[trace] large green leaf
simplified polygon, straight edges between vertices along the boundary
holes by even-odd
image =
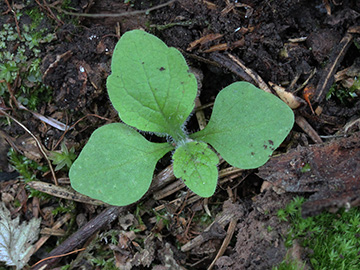
[[[152,143],[148,141],[135,130],[121,123],[114,123],[100,127],[93,133],[77,159],[72,166],[69,174],[72,186],[76,191],[109,204],[121,206],[127,205],[137,201],[143,196],[150,186],[157,161],[166,153],[174,149],[169,143]]]
[[[113,105],[118,112],[121,119],[127,124],[135,127],[141,130],[166,134],[173,136],[175,140],[181,139],[182,135],[181,127],[193,109],[194,105],[194,100],[197,93],[197,85],[196,80],[193,74],[189,72],[189,69],[184,58],[178,50],[174,48],[169,48],[166,44],[156,37],[143,31],[138,30],[134,30],[125,33],[118,42],[114,50],[111,67],[112,73],[107,80],[107,86],[110,99]]]
[[[218,174],[217,166],[219,160],[216,154],[210,149],[206,143],[191,141],[178,147],[173,155],[173,168],[175,176],[182,179],[187,186],[195,193],[203,197],[209,197],[213,195],[217,186]]]
[[[191,138],[207,142],[211,144],[227,162],[233,166],[245,169],[256,168],[263,165],[269,158],[274,150],[277,148],[286,137],[293,125],[294,121],[294,116],[292,110],[283,102],[272,94],[263,91],[249,83],[245,82],[236,82],[223,89],[216,98],[211,118],[205,129],[190,136]]]

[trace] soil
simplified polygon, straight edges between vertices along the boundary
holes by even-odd
[[[116,265],[125,269],[208,269],[228,234],[234,233],[224,251],[216,261],[212,269],[270,269],[281,262],[289,252],[283,242],[289,225],[278,220],[276,213],[296,195],[311,197],[303,215],[313,215],[330,208],[332,210],[348,205],[357,206],[359,185],[359,120],[360,101],[358,96],[341,100],[333,95],[329,98],[325,97],[333,84],[335,72],[343,71],[336,83],[344,85],[360,74],[356,67],[360,54],[360,2],[355,0],[332,1],[288,0],[274,1],[260,0],[228,1],[224,0],[202,1],[179,0],[149,12],[144,11],[167,1],[73,1],[71,10],[80,13],[96,14],[115,13],[131,13],[127,16],[94,18],[65,16],[56,28],[56,40],[41,48],[43,83],[52,88],[53,100],[38,107],[38,112],[75,127],[64,135],[62,130],[44,125],[29,112],[19,110],[16,115],[40,140],[47,149],[52,150],[65,135],[67,146],[75,146],[78,153],[94,129],[107,123],[120,121],[108,99],[105,83],[110,71],[112,51],[121,34],[133,29],[144,29],[156,35],[168,45],[178,48],[184,55],[189,65],[197,69],[203,77],[200,98],[203,105],[213,102],[218,92],[232,82],[243,80],[259,85],[259,77],[267,84],[281,86],[301,100],[301,106],[294,109],[297,119],[304,119],[306,124],[297,123],[274,157],[264,167],[228,177],[210,200],[187,203],[186,189],[156,200],[149,196],[143,202],[142,211],[133,206],[118,210],[78,202],[76,208],[77,230],[82,233],[94,223],[97,230],[79,236],[67,235],[62,240],[69,239],[59,246],[73,249],[93,245],[92,238],[104,231],[117,230],[121,245],[110,245],[103,239],[97,249],[112,249]],[[10,147],[0,138],[0,163],[2,170],[2,200],[11,203],[22,185],[7,170],[7,160],[2,158]],[[48,265],[48,270],[75,261],[74,269],[97,269],[84,257],[75,255],[51,261]],[[58,244],[55,236],[31,258],[33,263],[48,255],[45,250],[53,250]],[[1,131],[14,139],[25,133],[20,127],[13,125]],[[185,252],[178,248],[200,236],[204,239]],[[166,219],[157,221],[153,209],[160,206],[164,208]],[[214,224],[207,222],[204,205],[210,208]],[[158,164],[157,172],[161,172],[170,163],[166,158]],[[229,56],[239,59],[252,73],[240,68]],[[199,129],[194,116],[189,123],[189,131]],[[47,207],[54,207],[55,201],[50,200],[38,206],[43,210]],[[35,203],[30,198],[23,201],[29,211]],[[295,257],[306,260],[306,254],[301,249]],[[51,182],[51,174],[41,176],[45,182]],[[208,107],[204,110],[207,120],[212,112]],[[12,21],[12,15],[7,13],[2,20]],[[99,215],[106,220],[101,226],[97,223]],[[304,86],[312,86],[312,93],[304,92]],[[312,171],[302,171],[305,164],[309,164]],[[178,205],[169,202],[181,197]],[[66,174],[59,172],[58,178],[67,178]],[[44,219],[50,227],[55,222]],[[137,229],[137,234],[130,230],[130,226]],[[225,222],[219,218],[230,215]],[[35,151],[24,149],[23,154]],[[140,10],[145,12],[135,14],[131,12]],[[2,13],[8,9],[2,4]],[[141,237],[142,245],[135,241]],[[137,222],[139,215],[144,223]],[[60,12],[50,5],[53,12]],[[236,225],[231,232],[231,223]],[[347,46],[346,37],[351,39]],[[345,69],[352,67],[353,72]],[[223,164],[221,169],[229,167]]]

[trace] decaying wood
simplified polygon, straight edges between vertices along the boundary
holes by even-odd
[[[176,178],[174,175],[173,170],[173,166],[172,164],[170,165],[164,169],[154,177],[151,185],[147,193],[145,194],[151,194],[155,191],[159,190],[163,187],[175,180]]]
[[[360,189],[360,131],[351,136],[333,140],[327,143],[312,145],[305,147],[300,146],[283,155],[277,156],[272,158],[263,166],[259,168],[258,176],[271,183],[276,187],[288,192],[296,192],[301,193],[308,192],[315,193],[303,206],[303,215],[306,216],[316,214],[325,209],[359,205],[360,203],[359,195]]]

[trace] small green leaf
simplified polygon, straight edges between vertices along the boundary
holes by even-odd
[[[227,162],[233,166],[245,169],[257,168],[263,165],[270,157],[273,151],[280,145],[292,128],[294,121],[294,116],[292,110],[283,102],[272,94],[263,91],[249,83],[245,82],[235,82],[222,90],[216,98],[211,118],[205,129],[191,135],[191,138],[206,142],[212,145]]]
[[[218,174],[217,166],[219,160],[216,154],[210,149],[206,143],[191,141],[177,148],[173,156],[173,165],[174,175],[178,178],[182,178],[185,184],[196,194],[203,197],[209,197],[213,195],[217,186]]]
[[[93,133],[77,159],[72,166],[69,174],[72,187],[78,192],[113,205],[124,206],[135,202],[143,196],[150,186],[157,161],[165,154],[174,148],[168,143],[152,143],[148,141],[135,130],[121,123],[114,123],[100,127]]]
[[[127,124],[144,131],[155,132],[162,134],[170,134],[175,140],[183,138],[181,127],[193,109],[194,105],[194,100],[197,93],[197,83],[193,74],[189,72],[189,69],[184,58],[180,52],[174,48],[169,48],[166,44],[156,37],[143,31],[138,30],[134,30],[125,33],[118,42],[114,50],[111,67],[112,73],[107,80],[107,86],[110,99],[113,105],[118,112],[121,119]]]
[[[68,150],[66,145],[63,141],[61,144],[61,151],[59,152],[55,151],[51,151],[49,157],[49,159],[53,161],[52,163],[55,165],[57,165],[55,169],[56,172],[66,166],[68,168],[70,168],[74,160],[76,159],[75,150],[73,147],[69,150],[71,151]]]

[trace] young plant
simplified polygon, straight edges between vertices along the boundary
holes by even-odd
[[[61,145],[61,151],[51,151],[49,157],[50,160],[52,160],[54,165],[56,165],[55,170],[56,171],[60,170],[65,167],[70,168],[72,164],[76,157],[75,150],[74,146],[69,150],[64,142],[62,142]]]
[[[219,160],[217,155],[208,145],[212,146],[230,165],[245,169],[257,168],[265,163],[291,130],[294,120],[293,112],[288,106],[275,96],[265,92],[246,82],[236,82],[223,89],[216,98],[211,118],[205,129],[190,135],[185,131],[185,123],[193,109],[197,91],[197,83],[195,77],[190,71],[181,53],[176,48],[170,48],[157,37],[140,30],[133,30],[124,34],[115,47],[111,64],[112,73],[107,80],[108,94],[113,105],[124,123],[113,123],[97,128],[70,169],[70,179],[73,188],[79,192],[113,205],[124,206],[135,202],[141,198],[149,188],[157,161],[168,152],[175,150],[172,157],[175,176],[182,179],[193,192],[203,197],[211,197],[215,191],[218,177],[217,164]],[[153,143],[145,139],[136,129],[168,137],[168,143]]]

